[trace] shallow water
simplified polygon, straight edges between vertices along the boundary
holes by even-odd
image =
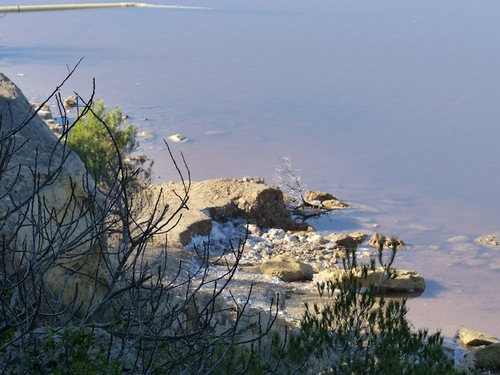
[[[280,157],[289,156],[311,190],[326,190],[357,206],[315,224],[320,231],[360,230],[398,235],[413,247],[400,253],[397,266],[415,269],[424,274],[429,284],[425,294],[410,302],[410,316],[418,327],[440,328],[450,337],[461,324],[500,336],[500,294],[500,248],[486,248],[472,241],[478,236],[500,230],[499,190],[500,86],[497,14],[500,10],[499,2],[470,3],[464,0],[426,1],[364,1],[360,2],[319,0],[308,2],[295,0],[227,1],[186,1],[179,5],[199,5],[214,9],[193,11],[183,10],[123,9],[94,11],[11,14],[0,18],[0,70],[16,82],[30,99],[43,99],[65,76],[68,68],[84,57],[76,72],[61,91],[64,96],[77,92],[87,98],[92,90],[92,78],[96,79],[96,95],[113,107],[117,104],[141,130],[153,131],[154,137],[141,140],[141,149],[156,161],[155,175],[158,181],[177,178],[166,156],[162,139],[178,132],[189,137],[189,142],[171,145],[175,152],[183,151],[194,179],[259,175],[271,182]],[[467,236],[460,243],[447,240],[458,236]],[[36,0],[25,0],[23,4],[37,4]]]

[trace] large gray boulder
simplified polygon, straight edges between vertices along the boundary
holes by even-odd
[[[46,285],[54,296],[60,296],[66,304],[74,299],[84,307],[99,299],[109,276],[108,270],[109,260],[106,254],[106,239],[100,227],[102,219],[101,206],[104,200],[81,160],[66,148],[37,114],[19,88],[4,75],[0,73],[0,239],[0,250],[4,256],[5,268],[3,272],[16,273],[29,265],[34,273],[41,274]]]

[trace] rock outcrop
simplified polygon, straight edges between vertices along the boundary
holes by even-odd
[[[84,307],[99,298],[100,289],[98,285],[107,282],[108,272],[102,254],[106,252],[106,241],[99,228],[100,204],[102,197],[80,159],[73,153],[68,151],[37,114],[21,91],[5,76],[0,74],[0,235],[3,239],[0,249],[7,257],[6,272],[14,272],[28,263],[44,274],[45,283],[55,295],[61,295],[66,303],[75,297]]]
[[[195,235],[207,236],[212,229],[212,221],[224,222],[235,219],[241,219],[250,224],[255,224],[262,228],[281,228],[285,230],[305,230],[310,227],[306,224],[296,223],[292,218],[284,202],[281,190],[275,187],[251,180],[246,181],[220,178],[198,182],[192,182],[187,205],[189,209],[182,211],[182,216],[178,224],[168,232],[169,243],[173,245],[186,246]],[[157,196],[161,188],[165,204],[175,208],[179,203],[179,195],[183,190],[182,183],[166,183],[150,187],[148,194],[152,196]],[[158,237],[153,239],[154,243],[161,244],[164,238]]]

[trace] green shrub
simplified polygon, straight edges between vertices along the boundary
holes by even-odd
[[[41,334],[35,339],[38,343],[33,345],[30,349],[27,360],[28,360],[27,371],[32,374],[76,375],[93,374],[119,374],[120,364],[118,360],[110,360],[107,346],[105,342],[101,343],[97,342],[94,333],[90,330],[70,326],[60,329],[48,329],[46,334]]]
[[[173,356],[171,350],[166,354],[159,358],[158,362],[152,373],[155,375],[162,375],[166,373],[166,369],[168,369],[168,373],[173,375],[189,373],[198,373],[203,374],[207,373],[215,375],[240,374],[257,375],[262,375],[274,373],[272,367],[259,355],[247,347],[243,345],[232,344],[227,342],[217,344],[218,337],[214,337],[208,342],[199,342],[198,345],[203,348],[202,352],[187,356],[181,352],[177,353]],[[167,357],[167,361],[162,363]]]
[[[355,256],[355,250],[347,250],[349,261],[344,263],[348,276],[328,283],[319,288],[324,301],[322,305],[315,304],[311,307],[307,305],[302,319],[300,331],[291,337],[287,355],[291,361],[307,363],[305,368],[326,374],[458,374],[451,359],[446,354],[443,348],[443,339],[439,332],[430,335],[427,330],[413,330],[407,318],[406,300],[386,300],[376,284],[362,289],[360,281],[352,272],[357,266]],[[361,266],[365,273],[374,265],[373,261],[371,265]],[[388,269],[392,264],[384,264]]]
[[[132,124],[126,124],[121,110],[117,107],[113,110],[108,109],[102,100],[95,100],[87,107],[79,110],[79,115],[67,135],[66,144],[70,149],[77,153],[101,188],[108,190],[117,178],[124,180],[128,179],[135,183],[143,181],[149,182],[151,175],[152,162],[147,163],[148,159],[144,156],[132,158],[132,154],[139,146],[137,139],[137,128]]]

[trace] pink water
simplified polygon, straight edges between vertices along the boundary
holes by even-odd
[[[271,182],[280,157],[289,156],[310,189],[327,191],[358,206],[315,224],[320,231],[360,230],[397,235],[413,246],[399,255],[396,266],[418,270],[426,277],[428,288],[424,294],[410,302],[410,316],[417,327],[440,328],[449,337],[462,325],[500,335],[500,292],[500,248],[486,248],[473,241],[478,236],[500,231],[499,188],[500,91],[499,2],[474,3],[463,0],[429,1],[390,1],[274,0],[240,1],[195,0],[178,3],[214,8],[200,11],[136,9],[20,14],[11,14],[0,18],[0,70],[17,83],[29,98],[42,99],[66,76],[67,68],[85,57],[73,77],[62,90],[63,97],[75,92],[88,97],[95,77],[97,95],[113,107],[118,104],[140,130],[151,130],[156,137],[141,141],[141,149],[156,161],[155,174],[159,182],[176,177],[165,154],[162,139],[178,132],[190,138],[186,144],[171,144],[175,152],[183,151],[194,179],[259,175]],[[459,236],[467,237],[460,242],[447,240]],[[26,0],[22,4],[37,4],[36,0]]]

